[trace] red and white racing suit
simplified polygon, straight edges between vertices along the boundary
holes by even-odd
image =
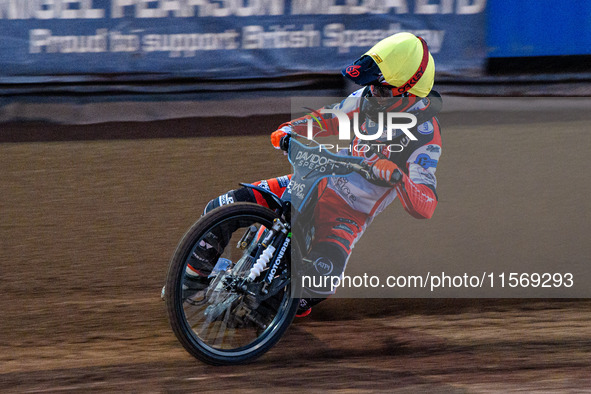
[[[325,179],[320,183],[318,190],[319,196],[315,213],[315,237],[311,255],[311,259],[329,256],[330,264],[323,264],[326,269],[323,275],[339,276],[343,273],[349,256],[356,242],[373,219],[398,197],[406,211],[415,218],[426,219],[431,218],[437,205],[436,182],[435,172],[441,153],[441,140],[440,127],[436,118],[429,112],[430,100],[417,97],[407,97],[400,101],[400,107],[388,109],[397,112],[407,112],[415,114],[420,123],[410,130],[417,140],[412,140],[400,130],[396,130],[392,140],[386,141],[386,132],[382,129],[383,135],[371,144],[383,144],[381,155],[357,147],[367,142],[356,137],[352,140],[349,149],[342,149],[339,154],[365,157],[366,163],[373,164],[380,158],[385,158],[395,163],[401,171],[403,176],[401,181],[393,187],[371,183],[358,174],[352,174],[345,177],[333,177]],[[370,94],[368,88],[362,88],[350,95],[346,100],[332,107],[346,113],[351,119],[356,112],[360,113],[359,118],[364,120],[360,127],[360,131],[373,135],[377,133],[379,125],[368,117],[364,119],[363,108],[364,97]],[[249,201],[268,206],[264,196],[260,192],[244,188],[231,191],[211,201],[206,208],[206,212],[218,206],[235,201]],[[255,184],[281,196],[289,183],[290,175],[260,181]],[[315,136],[320,137],[337,133],[337,119],[324,116],[325,127],[315,129]],[[307,119],[301,118],[282,125],[285,131],[292,131],[305,136]],[[393,143],[397,144],[397,149],[388,149],[388,145]]]

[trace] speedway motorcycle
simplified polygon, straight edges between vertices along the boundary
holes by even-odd
[[[291,181],[281,197],[259,186],[241,183],[245,187],[255,189],[264,195],[269,204],[269,208],[252,203],[239,202],[221,206],[201,217],[182,238],[171,260],[166,281],[164,297],[171,327],[179,341],[188,352],[201,361],[215,365],[231,365],[250,361],[264,354],[278,342],[292,322],[297,310],[302,289],[297,280],[306,270],[308,262],[306,258],[314,239],[314,210],[318,197],[318,183],[326,177],[341,177],[356,173],[371,181],[376,181],[370,166],[360,157],[335,155],[315,142],[293,134],[281,140],[281,149],[286,150],[294,171]],[[196,253],[203,249],[203,245],[214,249],[210,263],[213,268],[205,281],[196,285],[186,272],[187,266],[196,264]]]

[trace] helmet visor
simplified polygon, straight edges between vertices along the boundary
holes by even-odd
[[[381,76],[381,70],[375,62],[370,56],[364,55],[352,64],[342,69],[342,75],[359,85],[378,84]]]

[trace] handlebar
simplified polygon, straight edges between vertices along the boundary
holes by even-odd
[[[391,176],[389,181],[386,181],[380,177],[376,176],[373,171],[372,166],[366,163],[361,163],[359,164],[348,164],[349,168],[361,175],[367,180],[374,183],[384,183],[390,186],[394,186],[402,180],[402,175],[399,169],[396,169]]]
[[[350,169],[364,177],[367,180],[374,183],[381,183],[385,184],[389,186],[393,186],[400,182],[403,176],[399,169],[396,169],[391,176],[389,181],[384,181],[381,177],[377,177],[372,170],[372,166],[364,162],[357,164],[347,163],[346,166]],[[279,146],[282,151],[288,152],[290,140],[292,135],[291,134],[287,134],[281,138]],[[294,136],[298,136],[296,133]]]
[[[289,147],[289,143],[291,136],[291,134],[286,134],[280,139],[279,148],[282,150],[286,152],[288,152]]]

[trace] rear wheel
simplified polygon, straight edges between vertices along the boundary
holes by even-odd
[[[293,320],[299,301],[291,297],[291,288],[289,283],[273,295],[263,300],[236,290],[235,283],[247,276],[255,260],[251,253],[256,243],[256,238],[244,249],[236,247],[246,232],[261,231],[271,227],[277,216],[272,210],[252,203],[236,203],[217,208],[198,220],[185,235],[173,255],[167,276],[165,298],[170,324],[177,338],[188,352],[204,362],[217,365],[242,363],[260,356],[270,349],[282,336]],[[187,274],[187,265],[193,268],[208,267],[208,271],[198,281]],[[202,251],[206,245],[209,252],[205,260]]]

